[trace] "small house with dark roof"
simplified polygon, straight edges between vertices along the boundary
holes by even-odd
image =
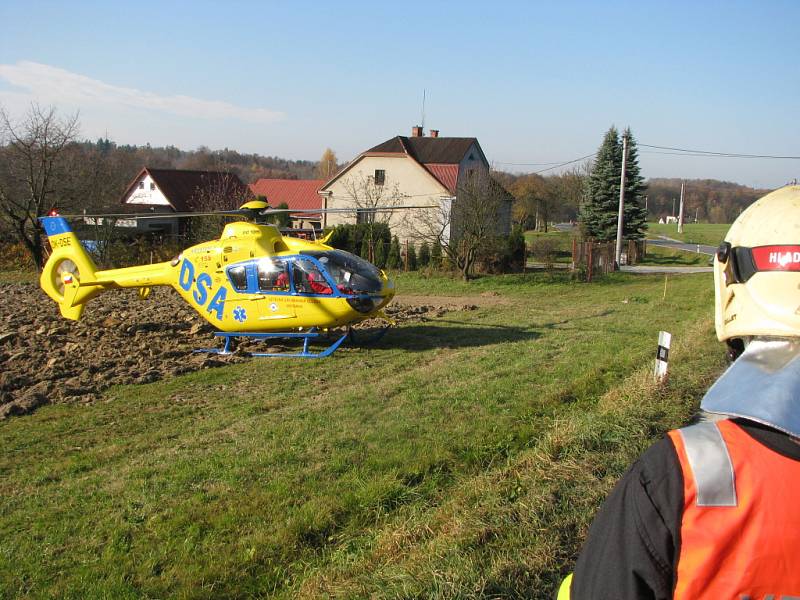
[[[276,208],[283,204],[293,210],[320,210],[322,206],[322,198],[317,191],[325,184],[325,180],[299,180],[263,178],[248,186],[255,197],[265,196],[270,207]],[[320,229],[323,216],[319,213],[304,213],[292,217],[292,227],[301,229],[308,228]]]
[[[363,207],[372,204],[398,206],[456,206],[465,183],[474,177],[489,177],[489,164],[477,139],[473,137],[441,137],[438,130],[430,130],[429,135],[424,137],[422,127],[412,127],[412,136],[396,136],[363,152],[319,189],[325,209]],[[426,219],[424,209],[394,211],[388,221],[392,232],[402,240],[415,241],[415,233],[421,229],[415,226],[414,219]],[[323,213],[323,227],[362,220],[369,211],[362,210],[356,215],[344,213]],[[508,235],[511,227],[511,196],[502,207],[497,225],[498,235]]]
[[[237,175],[227,172],[191,170],[163,169],[144,167],[129,184],[122,195],[120,201],[123,213],[131,213],[131,219],[120,219],[116,226],[136,228],[138,232],[174,234],[184,232],[186,220],[173,214],[236,209],[250,197],[250,191]],[[135,219],[133,214],[165,215],[161,218]]]

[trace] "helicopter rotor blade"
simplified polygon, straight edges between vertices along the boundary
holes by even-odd
[[[251,218],[256,215],[263,216],[274,214],[288,214],[293,215],[333,213],[352,213],[367,212],[374,213],[407,210],[441,208],[436,205],[415,205],[413,206],[387,206],[365,207],[349,207],[325,209],[311,209],[269,208],[261,210],[245,209],[238,209],[202,212],[174,212],[152,213],[137,213],[59,214],[58,216],[65,218],[82,218],[135,219],[191,218],[215,216],[229,216],[233,217],[242,216]]]
[[[153,213],[121,213],[85,214],[59,214],[58,216],[65,218],[94,218],[137,219],[154,219],[173,218],[177,217],[186,218],[214,216],[252,216],[253,212],[247,209],[237,209],[233,210],[204,212],[175,212]]]
[[[376,212],[391,212],[399,210],[441,208],[437,205],[416,205],[414,206],[399,206],[355,207],[322,209],[266,209],[258,213],[262,215],[280,213],[301,214],[341,213]]]

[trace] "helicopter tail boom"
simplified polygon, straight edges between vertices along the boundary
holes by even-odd
[[[40,277],[40,284],[45,293],[58,304],[63,317],[77,321],[82,315],[85,302],[100,293],[95,276],[96,266],[64,218],[57,216],[39,218],[48,237],[52,252],[44,267]]]

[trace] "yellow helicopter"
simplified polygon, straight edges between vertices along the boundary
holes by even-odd
[[[384,316],[382,310],[395,295],[395,286],[385,273],[364,259],[326,245],[327,237],[317,242],[283,235],[276,226],[265,222],[265,215],[281,210],[270,210],[265,202],[255,200],[245,204],[237,211],[222,213],[248,216],[249,220],[227,223],[219,239],[189,247],[171,261],[109,270],[99,270],[63,216],[55,215],[40,218],[52,250],[40,277],[40,284],[45,293],[58,304],[62,317],[79,320],[87,302],[103,292],[118,288],[138,288],[141,297],[145,299],[153,286],[170,286],[205,319],[220,331],[215,334],[225,339],[224,348],[201,350],[223,354],[229,353],[236,338],[268,339],[273,338],[293,338],[303,340],[303,350],[297,353],[250,353],[254,356],[324,357],[332,354],[349,335],[344,334],[321,352],[309,352],[309,342],[329,328],[348,326],[366,319]]]

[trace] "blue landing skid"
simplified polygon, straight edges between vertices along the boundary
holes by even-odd
[[[329,356],[336,351],[348,336],[349,332],[343,335],[321,352],[309,352],[308,348],[310,340],[318,338],[321,334],[314,327],[306,332],[282,333],[215,332],[214,336],[225,338],[223,349],[209,348],[194,350],[198,352],[225,355],[231,354],[235,338],[244,338],[264,340],[271,339],[303,339],[303,348],[301,352],[289,353],[250,352],[245,355],[253,357],[278,357],[301,358],[323,358]]]

